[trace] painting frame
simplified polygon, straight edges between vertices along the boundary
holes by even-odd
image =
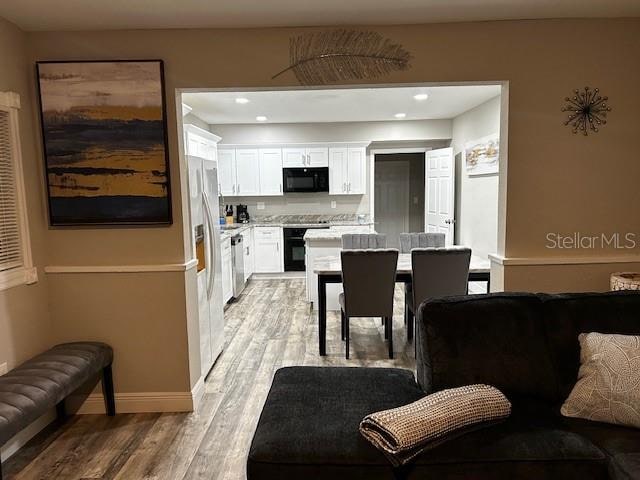
[[[168,129],[164,61],[160,59],[135,59],[113,60],[106,60],[45,60],[35,62],[36,84],[37,89],[42,153],[44,167],[49,225],[53,227],[97,227],[164,226],[173,225],[173,216]],[[162,117],[158,124],[162,131],[158,134],[161,141],[157,144],[163,149],[160,157],[162,161],[164,179],[163,186],[164,192],[160,197],[163,209],[161,214],[150,215],[146,217],[138,215],[134,218],[109,218],[99,214],[79,216],[71,218],[61,218],[56,212],[53,204],[52,187],[49,174],[50,164],[48,153],[48,141],[41,76],[42,72],[47,66],[66,65],[96,65],[99,64],[119,64],[130,65],[134,64],[157,65],[159,87],[157,93],[159,97],[159,112]]]
[[[491,176],[499,174],[500,146],[500,142],[499,133],[493,133],[488,135],[469,141],[464,144],[464,162],[465,170],[468,176]],[[492,161],[487,161],[488,158],[485,153],[491,148],[495,148],[495,153],[491,155]],[[475,155],[471,154],[474,150],[476,151]],[[472,162],[472,156],[476,162]]]

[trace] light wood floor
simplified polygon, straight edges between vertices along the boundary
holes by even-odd
[[[396,291],[396,314],[394,318],[394,337],[395,359],[389,361],[381,321],[373,319],[354,319],[351,325],[351,360],[344,360],[344,344],[340,339],[339,317],[337,312],[328,313],[327,356],[322,358],[318,354],[316,318],[306,302],[304,280],[252,280],[239,299],[226,309],[225,348],[207,379],[205,396],[198,412],[189,414],[124,414],[111,418],[100,415],[73,416],[62,424],[52,424],[3,465],[4,480],[69,479],[116,479],[120,480],[161,479],[171,480],[196,479],[245,480],[245,463],[253,432],[275,371],[282,366],[303,365],[392,366],[413,369],[415,365],[413,344],[407,344],[402,314],[403,296],[400,285]],[[484,286],[471,285],[471,291],[484,292]]]

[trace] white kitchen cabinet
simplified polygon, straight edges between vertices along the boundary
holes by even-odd
[[[184,124],[184,143],[186,155],[194,156],[210,160],[216,160],[217,144],[221,138],[192,124]]]
[[[253,273],[254,269],[254,249],[253,232],[253,228],[248,228],[242,232],[243,244],[243,248],[244,276],[246,282]]]
[[[366,170],[365,166],[366,154],[366,147],[348,147],[347,176],[347,193],[355,195],[358,194],[360,195],[365,193],[366,179]]]
[[[236,195],[247,196],[254,196],[260,194],[259,168],[259,149],[236,149],[235,153],[236,173]]]
[[[261,148],[259,151],[259,187],[260,195],[264,196],[271,195],[283,195],[282,184],[283,179],[282,174],[282,165],[283,161],[282,154],[282,149],[278,148]]]
[[[280,273],[284,271],[283,240],[283,232],[281,227],[254,227],[254,273]]]
[[[327,147],[311,147],[306,149],[307,162],[307,166],[312,167],[328,167],[328,159],[329,159]]]
[[[336,147],[329,149],[329,195],[347,194],[347,183],[346,179],[348,175],[347,169],[348,153],[348,147]]]
[[[288,168],[322,167],[327,167],[329,163],[329,148],[322,146],[317,146],[313,147],[282,148],[283,156],[283,167]]]
[[[228,149],[218,148],[218,166],[219,188],[220,194],[226,196],[232,196],[236,194],[236,153],[235,149]]]
[[[226,303],[233,297],[233,277],[232,258],[231,241],[229,237],[222,241],[221,249],[222,273],[223,301]]]
[[[298,168],[306,166],[306,148],[283,148],[282,151],[283,161],[282,159],[282,164],[284,168]]]
[[[366,170],[365,166],[366,156],[366,147],[356,146],[350,146],[348,147],[333,147],[329,149],[329,165],[330,189],[329,193],[333,195],[360,195],[365,193],[366,183]]]

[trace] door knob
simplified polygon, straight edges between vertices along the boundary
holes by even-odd
[[[446,221],[445,219],[445,224],[452,225],[450,224],[455,224],[455,220],[453,219],[447,219]]]

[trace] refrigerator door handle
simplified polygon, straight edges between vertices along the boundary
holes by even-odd
[[[203,192],[203,199],[206,213],[205,214],[209,226],[208,230],[209,234],[209,246],[211,262],[211,265],[209,269],[209,274],[207,286],[207,298],[210,299],[213,291],[213,286],[215,279],[216,259],[215,250],[216,252],[215,235],[213,231],[214,225],[210,205],[207,194],[204,190]]]

